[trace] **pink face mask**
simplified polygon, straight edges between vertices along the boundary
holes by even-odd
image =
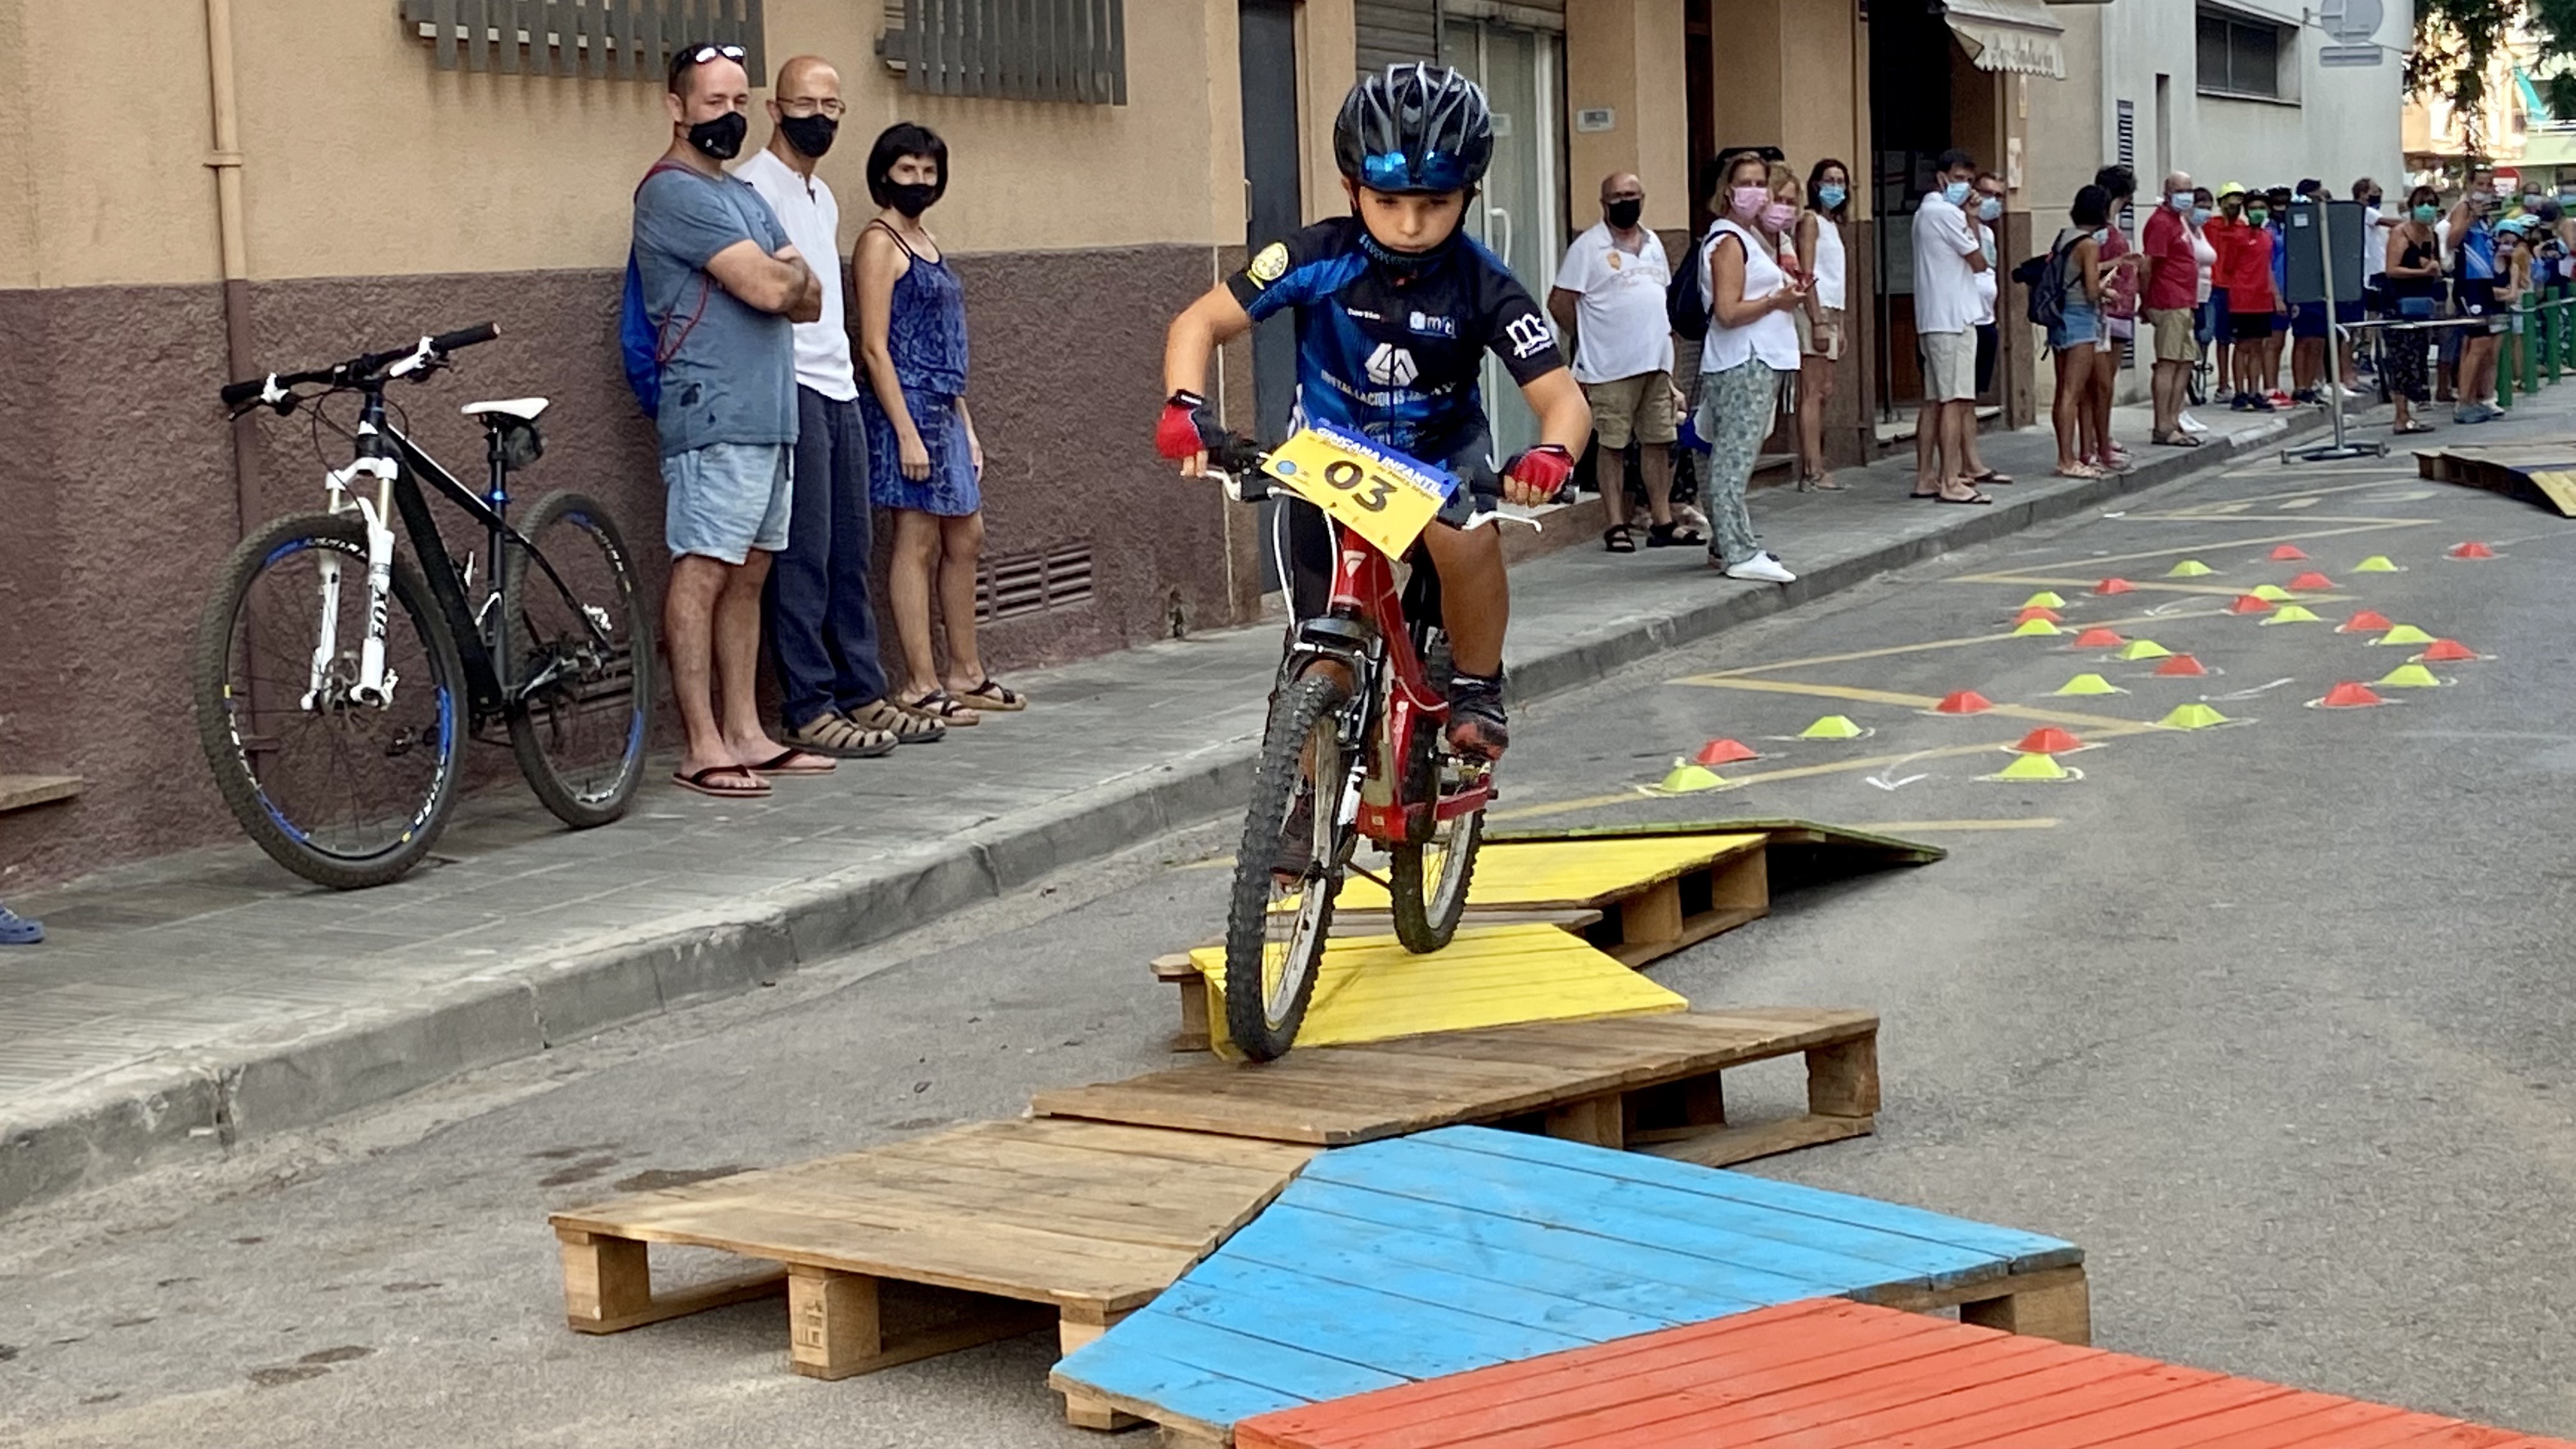
[[[1784,230],[1796,214],[1796,207],[1789,203],[1775,201],[1764,206],[1760,215],[1760,224],[1766,230],[1777,232]]]
[[[1735,186],[1731,193],[1731,209],[1738,218],[1749,220],[1754,218],[1768,201],[1768,191],[1764,186]]]

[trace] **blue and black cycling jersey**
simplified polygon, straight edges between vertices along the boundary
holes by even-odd
[[[1319,223],[1263,248],[1226,285],[1255,321],[1296,308],[1299,407],[1304,420],[1349,428],[1415,458],[1446,464],[1489,432],[1477,378],[1483,354],[1490,350],[1520,384],[1566,366],[1551,326],[1528,292],[1493,253],[1462,233],[1400,272],[1371,257],[1359,218],[1339,217]]]

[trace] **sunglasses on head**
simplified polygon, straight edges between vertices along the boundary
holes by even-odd
[[[704,64],[718,58],[722,58],[742,62],[748,53],[742,46],[708,44],[699,46],[684,55],[683,63],[690,65]]]

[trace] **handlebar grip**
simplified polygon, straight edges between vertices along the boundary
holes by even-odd
[[[223,405],[229,408],[238,408],[260,397],[265,390],[267,379],[261,378],[229,383],[220,390],[220,399]]]
[[[1209,464],[1226,472],[1240,474],[1258,473],[1267,455],[1252,439],[1228,431],[1209,447]]]
[[[494,340],[501,333],[496,324],[486,323],[435,336],[430,339],[431,350],[440,353],[448,352]]]

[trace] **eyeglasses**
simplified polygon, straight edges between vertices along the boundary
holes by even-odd
[[[819,114],[837,120],[844,118],[847,109],[844,102],[838,99],[801,99],[781,103],[782,112],[791,117],[806,118]]]

